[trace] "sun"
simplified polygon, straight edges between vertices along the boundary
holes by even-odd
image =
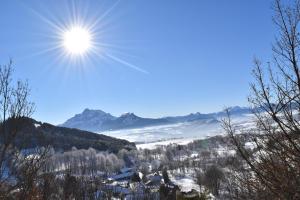
[[[88,52],[92,45],[92,36],[88,29],[78,26],[74,26],[68,29],[69,30],[64,31],[63,36],[63,46],[67,52],[68,53],[72,55],[82,55]]]

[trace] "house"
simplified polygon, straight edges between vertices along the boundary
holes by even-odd
[[[147,183],[145,184],[147,188],[154,189],[159,189],[160,186],[163,182],[162,176],[157,173],[153,174],[155,175],[149,175],[148,177],[149,181],[145,182]]]
[[[107,179],[110,180],[115,181],[130,180],[131,178],[135,173],[135,169],[133,168],[122,168],[119,173],[119,174],[112,176],[109,178]]]
[[[125,168],[120,169],[120,173],[124,173],[134,171],[136,170],[133,168],[123,167]]]
[[[135,172],[126,172],[124,173],[118,174],[113,176],[109,178],[109,180],[118,181],[126,180],[130,180],[132,176],[133,176]]]

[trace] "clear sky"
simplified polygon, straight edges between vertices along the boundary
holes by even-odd
[[[251,76],[252,62],[254,55],[267,61],[271,54],[271,45],[276,31],[272,22],[271,0],[163,0],[123,0],[119,1],[107,0],[80,1],[60,0],[25,0],[2,0],[0,4],[0,63],[5,64],[10,57],[14,59],[15,77],[28,80],[31,88],[31,99],[36,103],[36,111],[33,117],[39,120],[56,124],[61,123],[86,108],[99,109],[118,115],[129,111],[144,117],[156,117],[170,115],[181,115],[199,111],[204,113],[222,110],[224,106],[247,105],[247,98]],[[80,22],[81,26],[92,26],[92,38],[96,50],[88,52],[84,57],[71,58],[62,53],[66,50],[56,47],[62,41],[58,37],[60,30]]]

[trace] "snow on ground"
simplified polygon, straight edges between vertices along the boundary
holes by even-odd
[[[186,174],[188,175],[180,176],[170,177],[170,178],[172,182],[180,187],[182,191],[187,192],[192,190],[193,189],[198,190],[196,191],[200,191],[199,185],[194,181],[193,177],[191,177],[191,175]]]
[[[246,142],[245,144],[245,148],[251,149],[252,150],[258,146],[254,143],[256,142]]]
[[[159,145],[165,145],[173,143],[182,144],[186,144],[194,140],[199,139],[203,139],[212,136],[225,134],[221,125],[220,118],[219,121],[208,122],[204,120],[172,124],[153,126],[139,128],[125,129],[112,131],[108,131],[100,132],[102,134],[127,140],[136,143],[138,148],[147,148],[152,149]],[[232,120],[239,129],[248,129],[254,127],[253,115],[245,114],[247,115],[232,116]]]
[[[36,123],[34,123],[34,125],[36,128],[40,127],[40,124]]]
[[[221,156],[225,156],[232,155],[236,154],[236,151],[232,149],[228,149],[224,147],[219,147],[217,150],[218,155]]]
[[[191,142],[195,139],[197,138],[184,138],[180,139],[180,138],[178,139],[173,139],[162,141],[148,143],[138,144],[136,146],[139,150],[139,148],[144,149],[154,149],[158,146],[171,144],[175,143],[173,144],[185,145]]]

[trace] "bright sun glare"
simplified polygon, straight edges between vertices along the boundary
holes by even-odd
[[[92,44],[91,46],[92,39],[91,34],[88,30],[84,28],[79,26],[77,26],[70,28],[71,29],[65,31],[63,35],[63,45],[67,52],[73,55],[82,55],[88,51],[91,48]]]

